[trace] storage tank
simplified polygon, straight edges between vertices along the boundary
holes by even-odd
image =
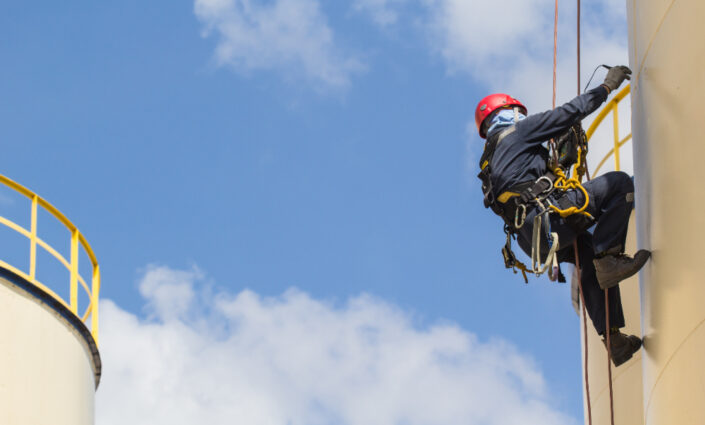
[[[705,2],[700,0],[629,0],[627,4],[629,32],[630,65],[634,73],[632,80],[632,130],[634,137],[634,165],[637,184],[636,207],[639,246],[652,250],[652,258],[641,274],[642,329],[645,340],[643,357],[643,407],[645,423],[656,425],[674,424],[687,425],[705,423],[705,370],[700,361],[705,357],[705,310],[702,303],[705,298],[705,284],[701,267],[705,253],[705,221],[703,195],[705,191],[699,178],[705,154],[705,121],[702,115],[702,100],[705,93],[705,42]]]
[[[652,250],[652,257],[639,274],[639,286],[635,277],[621,284],[628,333],[643,334],[644,346],[638,356],[613,371],[615,424],[692,425],[705,423],[705,369],[699,363],[705,356],[705,310],[700,302],[705,298],[705,288],[699,267],[705,252],[703,203],[699,176],[705,151],[705,121],[701,116],[701,99],[705,93],[705,50],[704,35],[705,2],[698,0],[627,0],[630,67],[633,71],[631,86],[631,107],[636,203],[628,243],[630,253],[637,247]],[[588,334],[588,365],[593,425],[610,424],[606,354],[600,340],[589,327]],[[641,316],[640,329],[635,326]]]
[[[88,425],[94,423],[94,396],[101,377],[101,363],[98,348],[98,297],[100,285],[100,274],[98,264],[90,246],[73,223],[47,201],[28,189],[1,175],[0,183],[26,199],[28,229],[0,215],[0,225],[27,238],[29,249],[25,251],[18,244],[16,255],[11,256],[16,262],[0,257],[0,424],[15,425],[43,424],[62,425]],[[68,258],[46,242],[38,232],[38,219],[40,211],[56,219],[67,231],[65,241],[69,247]],[[67,269],[69,278],[40,282],[37,278],[37,253],[42,249]],[[86,279],[79,274],[79,253],[89,259],[90,278]],[[69,295],[67,301],[57,294],[67,290]],[[29,268],[21,269],[18,263],[28,264]],[[4,240],[6,252],[8,242]]]

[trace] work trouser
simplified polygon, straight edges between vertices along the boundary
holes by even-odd
[[[576,223],[571,219],[562,218],[557,214],[550,214],[551,232],[558,232],[560,248],[557,254],[559,262],[567,262],[575,264],[573,241],[578,242],[581,277],[586,309],[598,334],[605,334],[605,310],[604,293],[598,283],[593,261],[595,255],[610,251],[623,251],[627,233],[629,220],[634,200],[634,186],[631,177],[623,172],[610,172],[583,184],[590,198],[587,210],[595,219],[594,227],[587,223]],[[610,327],[624,327],[624,321],[619,286],[608,289],[608,299],[610,318]],[[531,255],[531,240],[533,228],[533,219],[539,211],[537,206],[527,213],[526,222],[519,232],[518,243],[527,254]],[[584,195],[578,190],[572,190],[562,194],[554,192],[551,199],[563,208],[570,205],[581,207],[584,203]],[[547,239],[542,234],[542,259],[547,255]]]

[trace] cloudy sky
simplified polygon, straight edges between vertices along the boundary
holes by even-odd
[[[523,100],[531,112],[551,108],[553,4],[550,0],[469,1],[465,0],[249,0],[129,1],[115,2],[7,2],[1,6],[0,131],[4,147],[1,172],[42,194],[76,223],[93,246],[102,268],[101,343],[104,371],[96,408],[97,424],[365,424],[576,424],[582,422],[579,327],[567,286],[533,278],[529,286],[502,266],[502,222],[483,208],[476,166],[483,144],[475,133],[473,115],[476,102],[488,92],[505,91]],[[628,63],[624,4],[597,0],[583,2],[583,84],[598,64]],[[576,95],[575,4],[560,2],[558,102]],[[26,221],[27,206],[7,191],[0,191],[2,214]],[[40,229],[66,247],[66,238],[40,217]],[[593,165],[610,146],[606,138],[592,148]],[[53,274],[50,260],[40,256],[40,276]],[[626,109],[620,120],[628,128]]]

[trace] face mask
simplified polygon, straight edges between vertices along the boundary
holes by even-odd
[[[487,132],[488,135],[494,130],[501,128],[510,126],[515,124],[515,112],[513,108],[511,109],[504,109],[497,113],[490,123],[490,127]],[[522,120],[526,118],[526,116],[519,112],[516,113],[517,122]]]

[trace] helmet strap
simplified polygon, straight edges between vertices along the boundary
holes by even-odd
[[[519,109],[518,107],[514,107],[513,109],[514,113],[514,121],[516,124],[519,120]]]

